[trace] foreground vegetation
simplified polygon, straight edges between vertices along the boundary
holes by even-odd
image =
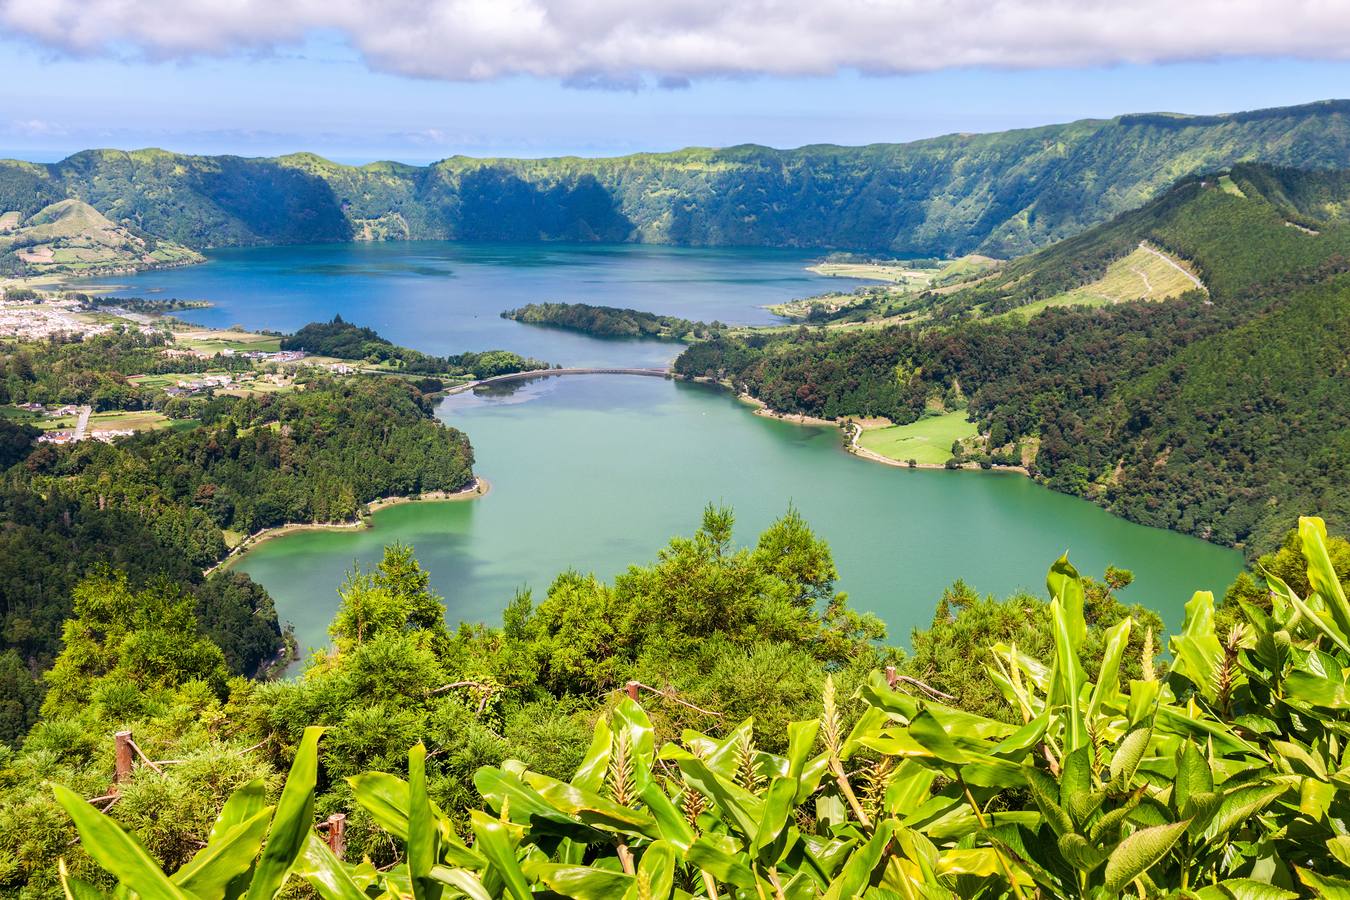
[[[82,841],[58,869],[68,896],[89,896],[112,881],[142,896],[275,896],[293,878],[325,897],[399,896],[734,897],[1263,897],[1340,896],[1350,888],[1350,853],[1340,827],[1348,797],[1340,771],[1350,633],[1345,544],[1329,540],[1320,519],[1302,519],[1296,541],[1302,563],[1293,584],[1268,571],[1266,595],[1217,607],[1208,592],[1194,595],[1165,670],[1153,628],[1128,615],[1100,616],[1129,577],[1110,572],[1105,587],[1083,579],[1063,557],[1049,569],[1042,641],[994,643],[985,676],[1000,698],[997,712],[963,708],[960,697],[901,673],[863,673],[878,660],[854,654],[854,666],[818,672],[819,699],[791,710],[788,723],[696,710],[670,691],[602,705],[584,750],[570,760],[506,758],[475,767],[476,798],[464,809],[438,776],[465,744],[432,727],[383,739],[388,755],[370,772],[353,756],[356,746],[376,740],[378,717],[364,718],[359,736],[344,727],[296,730],[286,784],[221,756],[216,765],[235,767],[215,790],[230,797],[212,826],[210,809],[194,811],[203,842],[163,846],[174,830],[162,817],[147,830],[144,787],[176,780],[141,769],[119,792],[109,817],[63,785],[32,803],[64,808]],[[455,658],[465,632],[439,650],[432,607],[392,589],[398,577],[417,579],[406,556],[397,552],[370,578],[355,580],[334,625],[336,660],[395,640],[421,647],[423,664]],[[791,515],[764,536],[746,564],[793,562],[780,583],[803,598],[819,595],[820,552]],[[363,837],[340,859],[313,828],[339,772],[350,772],[340,792]],[[712,510],[694,543],[676,542],[654,569],[629,573],[641,582],[670,567],[689,575],[689,552],[705,547],[704,565],[725,571],[717,535],[723,520]],[[493,645],[500,652],[532,628],[518,609]],[[464,713],[481,717],[494,701],[471,681]],[[675,735],[666,716],[705,719]],[[390,774],[393,740],[413,747]],[[118,821],[156,841],[146,850]],[[368,658],[394,662],[387,645]],[[781,697],[783,684],[771,684],[762,694]],[[971,675],[968,657],[950,668]],[[505,753],[540,745],[524,739]],[[51,868],[33,876],[53,885]],[[536,713],[533,735],[548,728]]]

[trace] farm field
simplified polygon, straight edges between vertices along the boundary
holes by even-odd
[[[142,431],[164,428],[178,428],[189,427],[196,424],[185,420],[173,420],[156,411],[150,410],[140,411],[112,411],[92,414],[89,421],[88,429],[92,435],[102,431],[127,430]]]
[[[209,329],[195,329],[175,332],[174,336],[176,345],[181,348],[209,353],[217,353],[227,349],[242,352],[258,351],[269,352],[276,352],[280,350],[280,336],[240,331]]]

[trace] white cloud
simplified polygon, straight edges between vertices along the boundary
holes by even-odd
[[[750,75],[820,75],[851,67],[871,73],[906,73],[965,66],[1034,67],[1143,63],[1244,56],[1350,59],[1350,0],[1068,0],[0,0],[0,30],[73,54],[124,54],[128,49],[156,60],[251,52],[298,43],[317,30],[342,33],[373,69],[416,77],[473,81],[525,74],[585,86],[629,88],[648,81],[677,87],[699,77]]]

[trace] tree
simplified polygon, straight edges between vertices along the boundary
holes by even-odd
[[[123,572],[103,570],[87,577],[75,587],[73,613],[62,628],[64,648],[46,677],[49,690],[42,708],[43,717],[71,716],[92,703],[113,717],[133,715],[162,703],[173,689],[190,681],[200,681],[222,696],[228,675],[223,654],[198,628],[191,598],[178,586],[164,581],[136,591]]]

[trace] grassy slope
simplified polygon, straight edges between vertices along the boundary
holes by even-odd
[[[458,157],[424,168],[388,163],[348,168],[306,153],[275,159],[185,156],[157,151],[86,151],[54,165],[0,163],[0,210],[31,212],[62,197],[78,196],[117,222],[126,221],[190,246],[340,240],[362,237],[509,239],[638,240],[711,245],[773,245],[884,250],[895,255],[954,256],[974,251],[1005,258],[1050,243],[1147,201],[1183,175],[1251,159],[1306,166],[1350,165],[1350,103],[1331,102],[1218,117],[1133,116],[982,135],[953,135],[918,142],[857,147],[813,146],[784,151],[748,146],[602,159],[480,160]]]
[[[1266,286],[1298,282],[1313,276],[1325,262],[1350,256],[1350,226],[1342,219],[1317,217],[1318,212],[1340,210],[1337,189],[1350,198],[1350,178],[1336,179],[1325,173],[1307,174],[1320,188],[1315,197],[1302,184],[1299,172],[1269,167],[1244,165],[1232,168],[1230,180],[1240,192],[1228,190],[1214,178],[1190,177],[1150,204],[1011,263],[977,285],[941,298],[939,309],[997,314],[1021,307],[1063,305],[1069,292],[1102,293],[1113,299],[1124,299],[1090,287],[1120,274],[1119,264],[1137,250],[1141,240],[1161,249],[1199,276],[1217,299],[1260,293]],[[1285,190],[1300,195],[1297,204],[1283,195]],[[1117,290],[1129,281],[1115,278]]]
[[[859,440],[860,445],[866,449],[898,461],[914,460],[918,463],[941,465],[952,457],[951,448],[955,441],[977,434],[977,425],[969,420],[965,410],[958,411],[920,419],[910,424],[865,431]]]
[[[1050,307],[1075,305],[1100,306],[1136,300],[1161,300],[1176,297],[1195,289],[1195,285],[1182,270],[1190,271],[1187,261],[1168,256],[1175,265],[1171,264],[1158,253],[1142,248],[1137,248],[1128,255],[1111,263],[1101,278],[1071,290],[1017,308],[1003,315],[1017,315],[1025,318]]]
[[[155,241],[113,222],[87,203],[72,198],[50,204],[23,220],[15,222],[16,214],[6,216],[11,225],[0,234],[0,256],[8,255],[25,262],[31,275],[52,271],[84,271],[113,268],[140,268],[149,266],[198,261],[202,258],[193,251],[169,241]]]

